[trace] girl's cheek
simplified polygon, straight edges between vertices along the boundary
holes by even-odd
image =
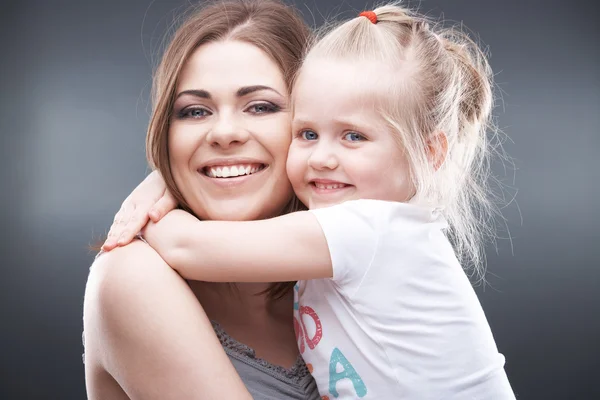
[[[293,186],[299,178],[299,177],[303,175],[302,158],[303,160],[302,152],[295,148],[294,148],[293,143],[289,151],[286,165],[287,173]]]

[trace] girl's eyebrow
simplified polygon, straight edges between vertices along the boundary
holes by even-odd
[[[351,129],[359,130],[364,129],[364,125],[363,127],[361,123],[363,120],[350,117],[349,118],[339,117],[333,117],[328,119],[328,123],[332,123],[338,125],[348,127]],[[306,116],[297,117],[294,114],[293,124],[298,125],[310,125],[316,122],[312,119],[304,117]]]

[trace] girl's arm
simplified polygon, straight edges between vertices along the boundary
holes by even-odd
[[[147,223],[149,218],[155,222],[159,221],[166,213],[174,209],[177,205],[177,201],[169,191],[166,186],[165,181],[157,170],[155,170],[145,178],[123,202],[120,209],[116,215],[105,242],[101,249],[106,252],[111,250],[118,246],[124,246],[130,243],[133,239]]]
[[[190,214],[180,210],[173,210],[158,222],[148,224],[143,233],[145,239],[173,269],[186,279],[219,282],[272,282],[314,279],[332,277],[333,273],[330,255],[325,236],[316,217],[308,211],[298,212],[271,219],[255,221],[200,221]]]

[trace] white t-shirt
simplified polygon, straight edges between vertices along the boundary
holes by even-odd
[[[295,288],[294,323],[300,351],[316,381],[323,399],[445,399],[485,399],[502,400],[515,398],[504,370],[504,358],[498,351],[490,329],[478,299],[443,231],[448,225],[437,211],[410,204],[372,200],[356,200],[326,208],[313,210],[325,234],[333,264],[333,278],[298,282]]]

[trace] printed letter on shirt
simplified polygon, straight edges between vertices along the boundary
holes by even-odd
[[[351,364],[337,347],[333,349],[330,360],[329,373],[330,377],[329,384],[329,391],[335,398],[339,397],[339,394],[336,388],[338,381],[345,379],[350,379],[358,397],[364,397],[367,393],[367,389],[362,379]],[[342,372],[337,372],[337,365],[340,363],[343,368]]]
[[[311,350],[315,348],[318,344],[322,337],[322,327],[321,322],[318,316],[314,310],[310,307],[306,306],[301,306],[299,311],[300,315],[300,320],[304,333],[305,339],[308,345]],[[316,329],[314,336],[311,338],[309,338],[308,332],[304,323],[303,316],[307,315],[311,317],[315,323]]]

